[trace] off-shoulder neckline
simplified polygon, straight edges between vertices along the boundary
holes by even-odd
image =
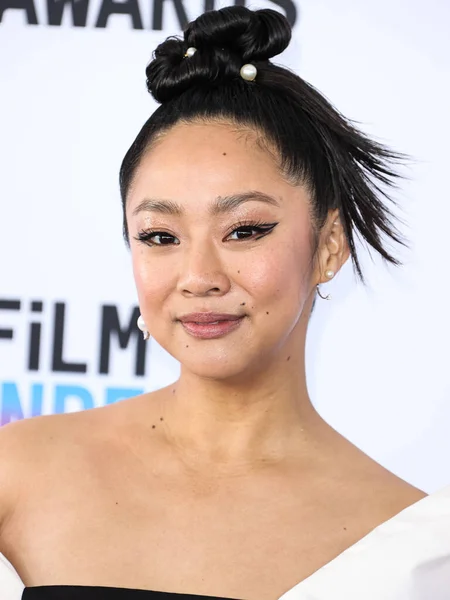
[[[426,504],[432,502],[436,497],[450,495],[450,484],[444,488],[426,496],[406,507],[396,514],[378,525],[361,538],[311,574],[296,584],[280,596],[277,600],[282,600],[294,590],[299,590],[321,575],[323,571],[329,568],[329,566],[341,561],[357,549],[367,544],[381,532],[390,527],[393,523],[417,512]],[[135,592],[164,594],[202,600],[210,598],[224,600],[239,600],[235,598],[227,598],[219,596],[207,596],[194,594],[155,590],[149,590],[138,588],[133,588],[105,586],[73,585],[60,585],[30,586],[25,587],[23,591],[41,588],[48,589],[55,589],[59,587],[78,587],[88,589],[118,590],[127,592]]]

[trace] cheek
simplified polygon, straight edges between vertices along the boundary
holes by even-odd
[[[163,261],[151,261],[149,255],[149,250],[144,247],[134,247],[132,250],[132,264],[135,283],[140,303],[142,304],[152,302],[152,299],[156,300],[161,298],[169,286],[166,267],[163,270]]]
[[[271,247],[270,251],[264,257],[258,256],[257,260],[247,260],[245,269],[240,272],[244,274],[243,284],[255,299],[260,299],[262,303],[277,303],[287,304],[294,302],[295,304],[308,293],[308,283],[310,274],[311,250],[309,243],[304,238],[297,242],[280,243]]]

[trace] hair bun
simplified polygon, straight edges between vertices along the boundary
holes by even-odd
[[[153,59],[146,69],[148,90],[158,102],[165,102],[180,94],[191,86],[221,81],[239,76],[239,69],[244,63],[267,61],[285,50],[291,39],[291,26],[283,14],[271,9],[265,9],[254,11],[241,6],[234,6],[218,10],[205,12],[189,24],[184,33],[184,39],[171,36],[156,48]],[[185,59],[184,55],[188,47],[195,47],[198,51],[190,58]]]

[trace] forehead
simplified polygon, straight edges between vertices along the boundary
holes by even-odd
[[[185,123],[176,125],[162,136],[144,156],[136,172],[127,205],[130,210],[146,196],[158,197],[176,200],[181,203],[195,202],[197,207],[202,202],[208,202],[214,197],[256,189],[277,197],[299,192],[298,188],[295,188],[284,179],[280,171],[274,154],[259,143],[260,137],[256,132],[239,128],[229,123]]]

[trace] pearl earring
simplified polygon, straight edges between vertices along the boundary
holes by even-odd
[[[320,289],[318,284],[316,287],[318,295],[323,299],[329,300],[331,299],[331,295],[329,294],[325,296],[324,296],[320,293]],[[331,279],[335,274],[335,273],[332,269],[325,271],[325,276],[329,279]]]
[[[138,327],[143,333],[144,340],[148,340],[150,337],[150,335],[148,331],[144,320],[141,314],[139,316],[137,320],[137,325]]]

